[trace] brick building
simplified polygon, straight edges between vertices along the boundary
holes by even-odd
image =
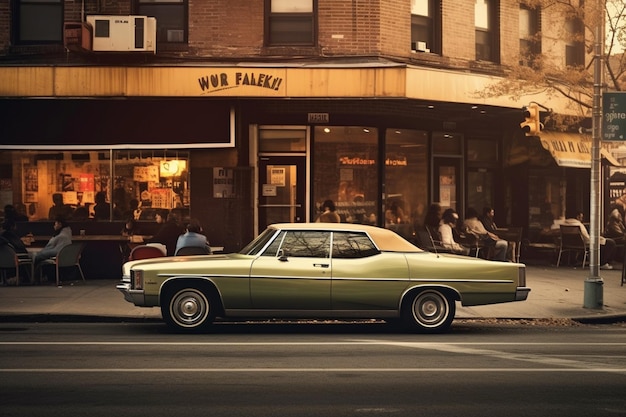
[[[372,223],[394,228],[409,238],[433,201],[463,213],[467,207],[495,206],[497,224],[524,227],[527,236],[540,229],[545,209],[557,218],[569,207],[583,207],[589,194],[589,155],[580,155],[581,135],[556,132],[543,141],[523,134],[523,108],[533,101],[562,115],[573,112],[565,99],[549,95],[484,97],[479,93],[505,76],[508,67],[524,62],[531,66],[533,56],[542,52],[559,65],[583,65],[586,59],[583,43],[565,41],[561,32],[580,28],[556,9],[532,9],[515,0],[202,0],[117,0],[49,1],[13,0],[0,4],[0,173],[3,204],[11,203],[24,209],[32,222],[46,219],[55,193],[62,193],[66,203],[90,212],[96,194],[103,191],[111,204],[110,221],[120,220],[132,200],[139,201],[143,220],[150,220],[156,209],[174,210],[182,216],[199,218],[212,243],[235,251],[271,222],[314,221],[321,203],[328,198],[336,202],[343,221]],[[400,206],[403,213],[400,224],[385,218],[391,209]],[[561,152],[549,143],[565,143]]]

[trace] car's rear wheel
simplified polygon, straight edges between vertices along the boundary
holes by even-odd
[[[442,291],[435,289],[426,289],[415,293],[410,296],[404,306],[403,311],[403,317],[406,323],[411,327],[419,331],[430,333],[442,332],[448,329],[454,318],[456,308],[454,299],[448,296]]]
[[[163,294],[161,305],[162,316],[166,323],[171,327],[179,331],[192,332],[199,331],[205,329],[213,322],[215,315],[216,303],[212,294],[208,289],[189,286],[179,286]]]

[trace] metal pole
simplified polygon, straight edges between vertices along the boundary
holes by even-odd
[[[600,219],[601,195],[600,176],[601,170],[600,149],[602,114],[601,99],[604,39],[604,4],[603,0],[598,0],[597,5],[594,52],[594,80],[592,122],[592,150],[590,196],[590,273],[584,284],[584,308],[603,309],[603,279],[599,276],[600,232]]]

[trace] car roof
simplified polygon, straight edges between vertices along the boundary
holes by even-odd
[[[412,244],[393,231],[379,227],[367,225],[346,223],[279,223],[268,226],[270,228],[274,228],[284,230],[306,230],[337,231],[364,232],[369,235],[381,251],[406,252],[422,252],[422,250]]]

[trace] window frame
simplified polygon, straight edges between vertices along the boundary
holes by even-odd
[[[429,14],[425,16],[423,15],[411,13],[411,51],[428,52],[441,55],[442,51],[442,40],[441,5],[441,0],[426,0],[428,4]],[[417,49],[417,42],[422,41],[421,39],[417,39],[417,33],[420,28],[428,33],[427,39],[425,39],[427,51],[421,51]]]
[[[524,4],[520,4],[520,65],[527,66],[532,66],[535,60],[542,52],[542,42],[540,36],[542,23],[541,18],[541,8],[539,7],[531,8]],[[522,34],[521,17],[523,12],[528,14],[528,27],[523,28],[527,30],[528,34]]]
[[[264,45],[267,47],[296,47],[300,46],[311,47],[317,45],[318,35],[318,0],[301,0],[311,2],[312,10],[310,13],[306,12],[296,12],[292,13],[282,12],[272,12],[272,0],[265,0],[264,27]],[[310,21],[310,28],[309,39],[306,41],[289,41],[285,39],[281,39],[273,40],[273,26],[277,23],[289,23],[290,19],[293,21],[290,23],[296,23],[293,19],[301,21],[299,22]],[[301,34],[305,34],[304,30]]]
[[[189,0],[173,0],[169,1],[165,0],[134,0],[133,9],[136,15],[145,16],[156,17],[157,23],[157,46],[170,45],[187,45],[189,38]],[[144,8],[167,8],[171,9],[172,8],[178,7],[182,8],[182,19],[183,35],[182,40],[168,40],[168,34],[169,30],[180,30],[178,29],[163,29],[163,20],[158,18],[160,16],[153,16],[157,13],[152,13],[146,12]],[[165,10],[160,14],[172,16],[172,12]],[[162,32],[166,33],[163,36]]]
[[[585,65],[585,46],[584,41],[580,41],[575,39],[567,39],[565,42],[565,48],[564,55],[566,67],[579,67]],[[565,20],[565,29],[568,36],[574,37],[582,33],[584,38],[584,24],[580,19],[570,17]]]
[[[475,59],[478,61],[492,62],[497,64],[500,63],[500,58],[499,9],[499,0],[475,0],[475,17],[477,12],[477,1],[485,1],[487,8],[487,15],[485,16],[488,24],[488,28],[479,27],[475,18]],[[488,51],[483,50],[488,47]]]
[[[12,12],[12,37],[14,45],[39,45],[43,44],[52,45],[57,44],[61,45],[63,42],[64,23],[65,9],[63,0],[17,0],[13,3]],[[39,13],[42,13],[47,22],[50,18],[50,10],[41,10],[53,8],[58,9],[58,18],[59,16],[57,39],[31,39],[25,40],[25,35],[23,32],[24,26],[22,20],[26,14],[23,9],[27,5],[31,7],[40,8]]]

